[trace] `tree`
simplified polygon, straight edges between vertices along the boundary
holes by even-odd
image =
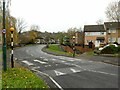
[[[99,19],[95,22],[99,25],[100,25],[104,23],[105,22],[101,19]]]
[[[16,21],[16,28],[18,32],[18,34],[22,34],[21,33],[27,26],[27,24],[23,18],[18,18]]]
[[[120,8],[119,4],[120,6],[120,1],[118,2],[113,2],[109,4],[107,8],[105,14],[106,12],[106,15],[109,20],[110,21],[114,21],[119,22],[120,20]]]
[[[30,28],[30,30],[37,31],[41,28],[37,25],[32,25]]]

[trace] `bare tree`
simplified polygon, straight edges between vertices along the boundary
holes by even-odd
[[[101,19],[99,19],[95,22],[99,25],[100,25],[104,23],[105,22]]]
[[[120,6],[119,5],[120,1],[118,2],[113,2],[109,4],[107,8],[105,13],[106,13],[107,18],[111,21],[114,21],[119,22],[120,20],[120,8],[119,10]]]
[[[24,19],[20,18],[19,17],[16,21],[16,28],[18,32],[18,34],[22,34],[21,33],[27,26],[27,24]]]
[[[30,28],[30,30],[37,31],[41,28],[37,25],[32,25]]]

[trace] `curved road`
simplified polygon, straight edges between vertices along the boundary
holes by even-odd
[[[118,88],[118,67],[100,62],[89,61],[87,60],[78,59],[67,57],[61,56],[57,56],[51,55],[41,51],[41,49],[45,46],[43,45],[36,45],[34,46],[30,46],[19,48],[14,51],[14,55],[16,59],[17,57],[17,62],[21,63],[24,66],[35,72],[39,75],[41,76],[41,74],[45,75],[47,77],[54,83],[56,87],[60,88],[62,90],[66,88]]]

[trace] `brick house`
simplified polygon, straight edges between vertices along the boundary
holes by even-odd
[[[106,32],[106,41],[107,43],[111,43],[118,42],[116,43],[120,44],[120,21],[119,23],[117,22],[105,22],[104,25]]]
[[[85,25],[84,28],[84,34],[85,32],[84,40],[84,44],[87,45],[88,45],[88,43],[92,41],[95,46],[95,47],[99,47],[100,44],[105,44],[106,42],[106,32],[104,28],[104,25]]]

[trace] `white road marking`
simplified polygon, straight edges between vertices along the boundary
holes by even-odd
[[[87,70],[87,71],[99,73],[110,75],[116,76],[118,74],[106,73],[108,72],[97,71],[91,70]]]
[[[44,59],[44,61],[48,61],[48,59]]]
[[[42,59],[44,57],[39,57]]]
[[[81,72],[81,70],[76,70],[72,68],[69,69],[74,73]]]
[[[47,64],[47,63],[39,60],[35,60],[33,61],[38,62],[42,64]]]
[[[67,60],[72,62],[76,60]]]
[[[30,66],[30,65],[34,65],[34,64],[27,61],[21,61],[24,63]]]
[[[71,64],[82,69],[88,71],[93,72],[100,73],[108,75],[115,75],[116,76],[118,74],[114,74],[105,72],[92,70],[83,68],[80,66],[75,64]]]
[[[34,67],[31,69],[37,69],[41,67],[39,66],[38,67]]]
[[[54,71],[57,76],[63,75],[67,74],[59,71],[54,70]]]
[[[65,61],[60,61],[63,62],[67,62]]]
[[[33,54],[30,55],[33,56]]]
[[[52,59],[54,61],[57,59]]]
[[[57,66],[59,64],[54,64]]]
[[[15,60],[18,60],[16,57]]]
[[[32,69],[32,70],[42,74],[50,78],[55,85],[61,90],[64,90],[53,78],[47,74],[42,72],[38,70]]]

